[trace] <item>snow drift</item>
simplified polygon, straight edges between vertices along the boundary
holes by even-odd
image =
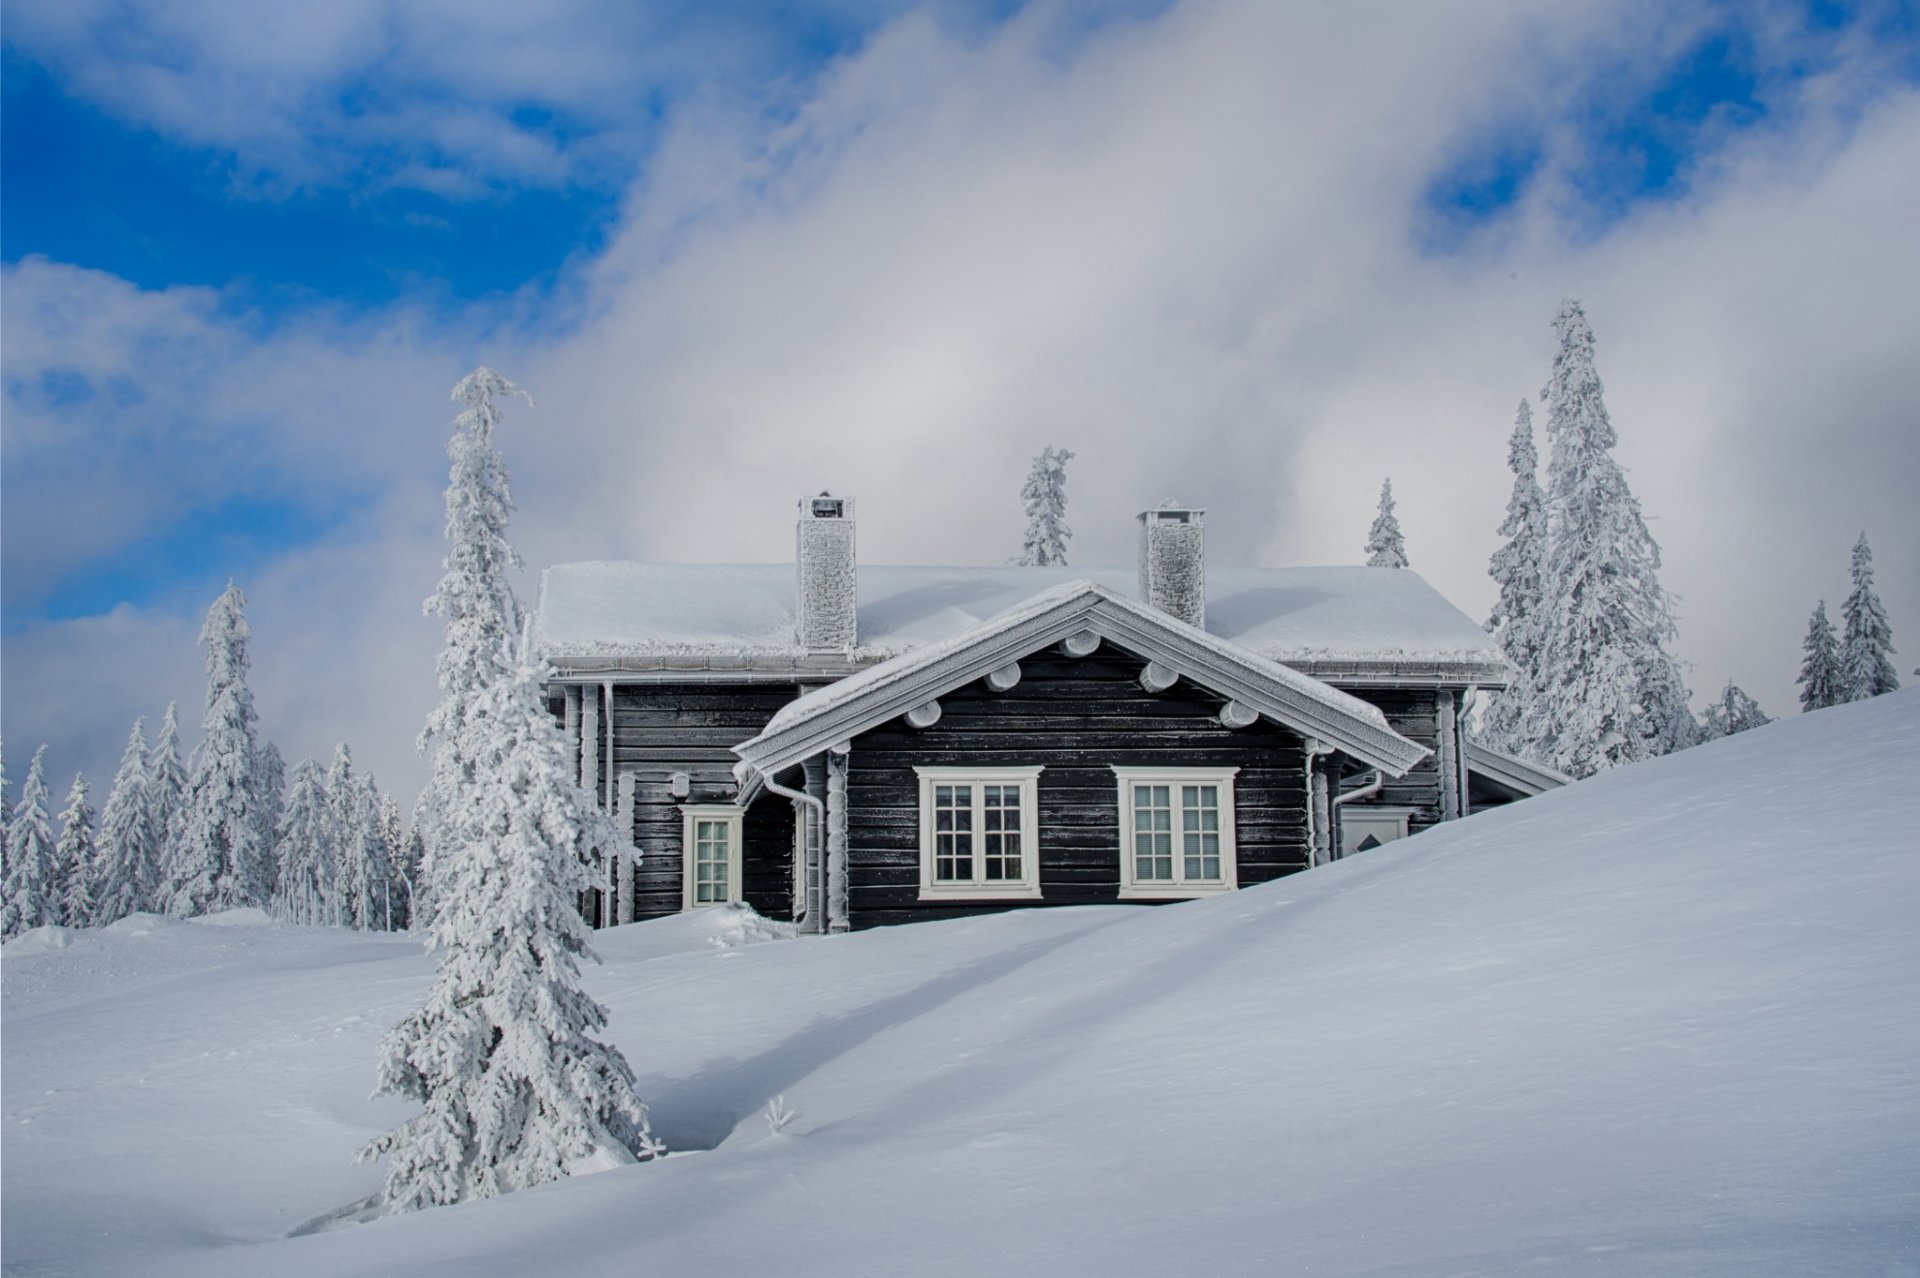
[[[1920,934],[1919,693],[1900,693],[1799,718],[1604,776],[1328,867],[1220,898],[1167,907],[1030,911],[821,939],[781,940],[718,911],[603,932],[588,987],[614,1010],[610,1036],[633,1062],[671,1157],[481,1202],[307,1234],[301,1227],[373,1191],[380,1173],[347,1160],[400,1109],[366,1100],[378,1034],[420,999],[429,967],[406,940],[310,928],[203,928],[162,922],[5,950],[5,1260],[8,1273],[375,1274],[1061,1273],[1324,1274],[1598,1273],[1855,1274],[1920,1268]],[[777,1134],[761,1116],[775,1096],[796,1116]]]

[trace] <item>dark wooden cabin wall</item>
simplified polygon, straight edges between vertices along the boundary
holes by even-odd
[[[1438,726],[1439,698],[1457,695],[1447,689],[1417,688],[1342,687],[1344,691],[1381,709],[1393,731],[1431,751],[1403,777],[1387,779],[1378,795],[1355,805],[1405,806],[1415,810],[1409,819],[1409,834],[1440,823],[1441,815]]]
[[[737,759],[730,747],[759,733],[776,711],[800,694],[791,684],[689,685],[615,685],[613,693],[613,770],[634,772],[634,838],[644,854],[635,876],[637,920],[679,912],[683,898],[683,803],[732,803],[737,795],[731,770]],[[788,800],[765,795],[748,809],[743,824],[743,897],[756,911],[773,918],[791,917],[792,812]],[[683,800],[671,795],[668,781],[674,772],[688,772],[692,793]]]
[[[1239,884],[1249,886],[1307,866],[1307,822],[1302,742],[1296,735],[1265,720],[1239,731],[1225,728],[1215,718],[1224,701],[1184,680],[1165,693],[1149,694],[1137,682],[1145,662],[1105,644],[1092,655],[1078,660],[1051,651],[1021,660],[1022,681],[1007,693],[994,693],[980,680],[940,698],[942,717],[932,728],[916,731],[899,718],[854,738],[848,773],[850,916],[854,928],[1008,908],[989,901],[919,901],[918,766],[1045,766],[1038,780],[1041,905],[1115,902],[1120,880],[1119,793],[1112,766],[1237,766],[1235,805]]]

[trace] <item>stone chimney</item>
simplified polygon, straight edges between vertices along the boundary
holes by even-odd
[[[1139,570],[1139,596],[1142,601],[1196,627],[1204,628],[1206,594],[1203,511],[1169,501],[1158,508],[1140,512]]]
[[[857,607],[854,500],[824,493],[799,500],[797,530],[798,602],[795,640],[807,650],[846,650],[857,644]]]

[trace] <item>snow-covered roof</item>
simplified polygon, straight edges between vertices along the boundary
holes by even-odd
[[[537,630],[540,650],[565,673],[590,673],[675,669],[816,671],[838,675],[965,633],[1052,588],[1077,580],[1092,581],[1118,597],[1137,598],[1135,568],[925,567],[862,565],[858,568],[858,647],[849,653],[810,654],[795,644],[796,572],[793,565],[663,565],[618,561],[555,564],[542,574]],[[1485,632],[1413,571],[1357,567],[1211,568],[1207,572],[1206,632],[1306,673],[1355,683],[1415,680],[1504,686],[1509,667]]]
[[[1573,782],[1573,778],[1552,768],[1530,762],[1476,742],[1468,742],[1467,759],[1470,771],[1525,797],[1531,797]]]
[[[1320,738],[1371,765],[1401,776],[1429,751],[1392,731],[1380,710],[1357,698],[1083,578],[1045,589],[990,621],[860,671],[785,705],[760,734],[735,748],[747,766],[766,776],[1041,649],[1084,631],[1167,666],[1177,674],[1306,735]]]

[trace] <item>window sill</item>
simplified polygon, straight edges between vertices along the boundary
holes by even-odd
[[[1042,899],[1042,891],[1038,885],[973,885],[929,886],[922,884],[917,900],[923,902],[951,900],[1005,901]]]
[[[1236,884],[1223,882],[1215,884],[1182,884],[1121,886],[1118,893],[1118,900],[1178,900],[1220,895],[1236,890]]]

